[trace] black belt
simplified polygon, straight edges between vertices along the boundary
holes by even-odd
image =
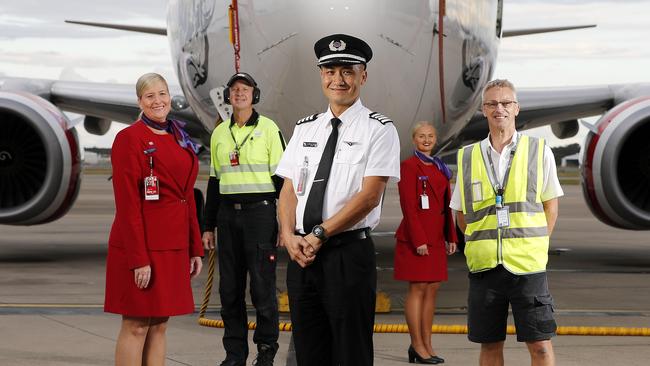
[[[264,206],[268,206],[276,204],[272,201],[268,200],[263,200],[261,201],[249,203],[223,203],[231,207],[235,210],[244,210],[256,208]]]
[[[370,228],[366,227],[367,228],[362,228],[343,232],[330,237],[328,239],[325,246],[337,246],[349,243],[350,242],[366,239],[370,237]],[[308,234],[296,233],[298,235],[305,237]]]

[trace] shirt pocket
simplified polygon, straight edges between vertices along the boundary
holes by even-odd
[[[349,143],[342,141],[338,148],[334,157],[333,166],[332,170],[338,174],[335,179],[330,181],[334,186],[336,192],[353,194],[360,191],[365,169],[362,166],[365,151],[360,143]]]
[[[293,175],[293,184],[295,192],[298,192],[298,185],[302,182],[305,187],[303,192],[306,192],[306,187],[311,185],[320,163],[322,151],[312,148],[303,148],[298,150],[295,157],[294,156],[295,167]],[[307,169],[307,174],[301,182],[301,179],[302,169],[306,167]]]

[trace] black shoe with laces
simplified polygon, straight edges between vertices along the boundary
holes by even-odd
[[[258,353],[255,360],[253,362],[253,366],[273,366],[274,357],[278,349],[270,345],[264,344],[258,344],[257,349],[258,347]]]

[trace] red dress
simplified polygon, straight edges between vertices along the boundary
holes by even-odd
[[[159,135],[152,132],[141,120],[119,132],[114,142],[111,155],[116,211],[114,222],[110,233],[106,272],[105,311],[136,317],[160,317],[193,313],[194,303],[190,281],[190,257],[204,256],[196,214],[193,189],[198,171],[198,159],[191,150],[182,148],[171,134]],[[143,185],[144,178],[150,175],[149,158],[143,151],[153,148],[153,175],[159,177],[159,200],[144,200]],[[133,270],[150,264],[152,271],[149,286],[144,289],[138,289],[135,284]]]
[[[426,165],[418,157],[414,156],[401,163],[400,171],[401,177],[398,185],[403,218],[396,232],[396,243],[394,259],[394,278],[398,280],[430,282],[447,280],[447,260],[445,242],[457,242],[455,225],[449,204],[451,196],[451,191],[449,182],[442,172],[434,165]],[[424,189],[423,180],[426,180],[426,194],[428,195],[429,209],[422,209],[420,203],[420,197]],[[421,256],[417,254],[416,248],[427,243],[429,255]]]

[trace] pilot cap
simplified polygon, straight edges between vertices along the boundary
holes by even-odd
[[[235,74],[231,77],[227,83],[227,87],[231,87],[237,80],[243,80],[248,86],[255,87],[257,86],[257,84],[251,75],[247,73],[243,72],[240,72]]]
[[[314,46],[314,51],[318,61],[317,66],[331,65],[342,65],[365,64],[369,62],[373,55],[370,46],[364,41],[358,38],[349,35],[341,34],[333,34],[325,37],[317,41]]]

